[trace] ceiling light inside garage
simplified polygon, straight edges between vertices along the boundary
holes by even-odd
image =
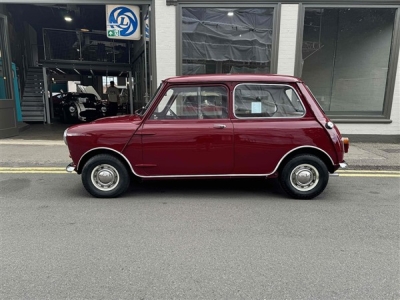
[[[228,12],[227,15],[230,16],[234,16],[234,12]]]
[[[68,14],[66,15],[65,15],[64,19],[66,20],[64,21],[71,22],[73,20],[71,16]]]

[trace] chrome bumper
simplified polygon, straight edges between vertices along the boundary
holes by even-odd
[[[67,165],[66,170],[67,172],[71,173],[71,172],[75,171],[76,166],[75,165],[72,161],[71,163]]]
[[[348,164],[344,161],[341,163],[339,163],[339,169],[344,169],[348,168]],[[339,175],[339,174],[335,172],[336,173],[331,173],[330,176],[333,177],[338,177]]]

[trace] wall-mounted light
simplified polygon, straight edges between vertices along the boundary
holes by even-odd
[[[234,16],[234,12],[228,12],[227,15],[231,17]]]
[[[71,13],[68,11],[67,11],[64,16],[64,20],[68,22],[71,22],[73,19]]]

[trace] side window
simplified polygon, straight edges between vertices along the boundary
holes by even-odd
[[[155,110],[152,115],[151,119],[156,120],[179,119],[217,119],[228,118],[228,110],[227,91],[224,87],[218,86],[209,86],[205,87],[197,86],[191,87],[173,87],[167,91]]]
[[[235,88],[234,99],[235,116],[241,118],[256,118],[279,117],[298,117],[304,115],[304,108],[295,91],[290,86],[282,85],[254,84],[240,84]]]

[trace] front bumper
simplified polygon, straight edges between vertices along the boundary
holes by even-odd
[[[339,162],[339,167],[335,170],[342,169],[340,170],[345,169],[349,168],[348,167],[348,164],[344,161],[340,163]],[[339,175],[339,174],[335,172],[336,173],[331,173],[330,176],[333,177],[338,177]]]
[[[67,165],[66,170],[67,172],[71,173],[76,170],[76,166],[72,161],[71,163]]]

